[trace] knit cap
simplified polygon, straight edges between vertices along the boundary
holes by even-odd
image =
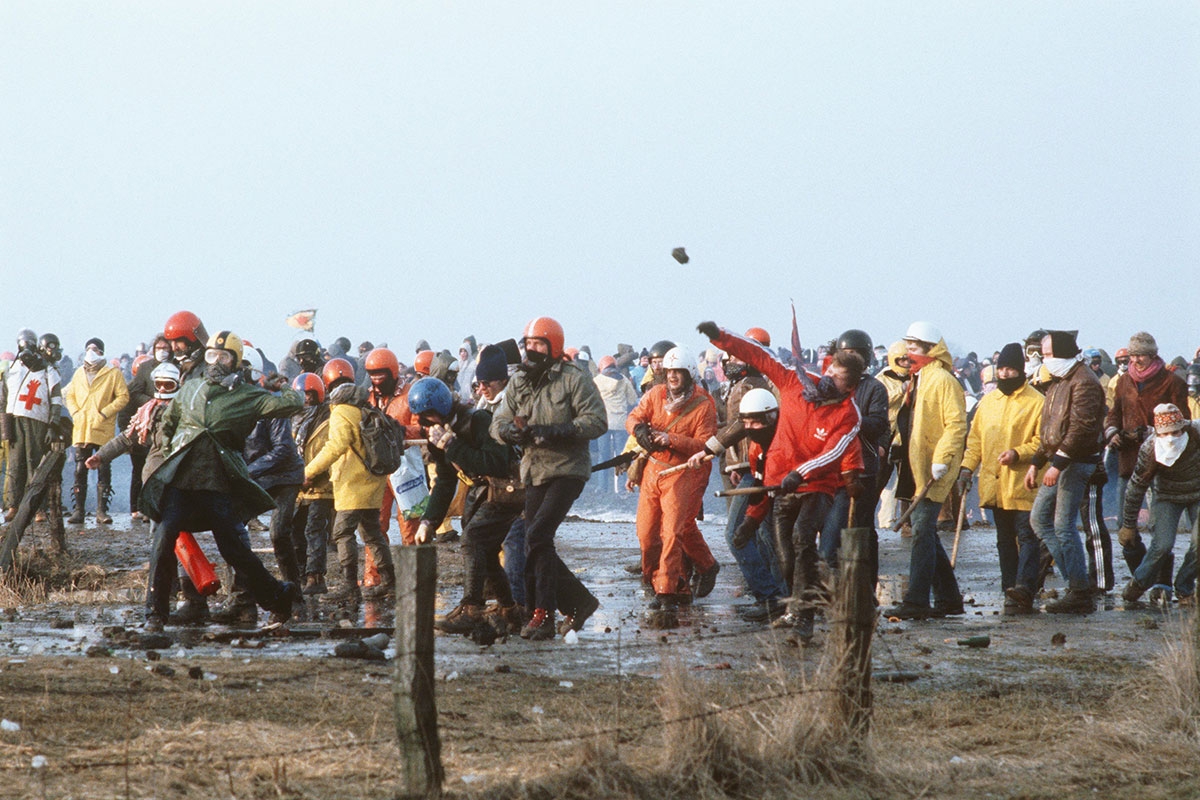
[[[1154,425],[1156,434],[1169,434],[1186,428],[1188,424],[1179,408],[1172,403],[1158,404],[1154,409]]]
[[[1024,370],[1024,350],[1021,344],[1013,342],[1005,345],[1001,350],[998,358],[996,364],[997,369],[1007,367],[1022,371]]]

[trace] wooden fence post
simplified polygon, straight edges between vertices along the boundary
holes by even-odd
[[[434,641],[433,616],[437,576],[437,554],[435,544],[392,547],[396,575],[395,668],[393,687],[394,707],[403,774],[404,796],[414,798],[436,798],[441,796],[444,772],[441,760],[434,686]]]
[[[3,542],[0,546],[0,570],[6,570],[12,565],[17,548],[26,529],[35,517],[37,511],[42,505],[51,486],[57,486],[61,495],[61,473],[65,458],[65,451],[52,449],[44,455],[36,469],[30,477],[26,490],[19,504],[17,512],[8,528]],[[61,512],[56,523],[51,519],[51,526],[58,524],[58,530],[62,527]]]
[[[868,528],[848,528],[843,530],[840,557],[840,578],[833,610],[834,618],[830,639],[834,686],[833,699],[835,718],[841,721],[848,740],[862,741],[869,732],[872,706],[871,673],[871,644],[876,621],[873,580],[870,565],[870,538],[874,532]]]

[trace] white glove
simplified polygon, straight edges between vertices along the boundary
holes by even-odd
[[[949,466],[945,464],[941,464],[933,463],[931,469],[931,474],[934,481],[939,480],[949,472]]]
[[[430,522],[422,520],[415,534],[415,542],[419,545],[428,543],[430,537],[429,533],[430,529]]]

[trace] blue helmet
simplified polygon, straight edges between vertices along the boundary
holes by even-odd
[[[415,415],[431,411],[445,417],[449,415],[453,405],[453,398],[449,389],[442,381],[436,378],[426,377],[413,384],[408,394],[408,402],[410,411]]]

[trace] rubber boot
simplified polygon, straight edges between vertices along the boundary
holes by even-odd
[[[81,485],[77,484],[72,489],[73,510],[68,520],[68,524],[77,525],[83,525],[85,521],[85,509],[87,493],[87,488],[86,484]]]
[[[381,581],[381,576],[372,553],[370,547],[364,547],[365,552],[363,577],[361,585],[363,589],[369,588],[379,585]]]
[[[110,525],[113,521],[112,517],[108,513],[108,506],[111,494],[111,489],[108,485],[98,484],[97,511],[96,518],[98,524],[105,525]]]
[[[362,595],[358,585],[357,574],[357,563],[343,565],[343,580],[341,588],[336,592],[330,594],[330,599],[347,604],[357,604],[361,602]]]

